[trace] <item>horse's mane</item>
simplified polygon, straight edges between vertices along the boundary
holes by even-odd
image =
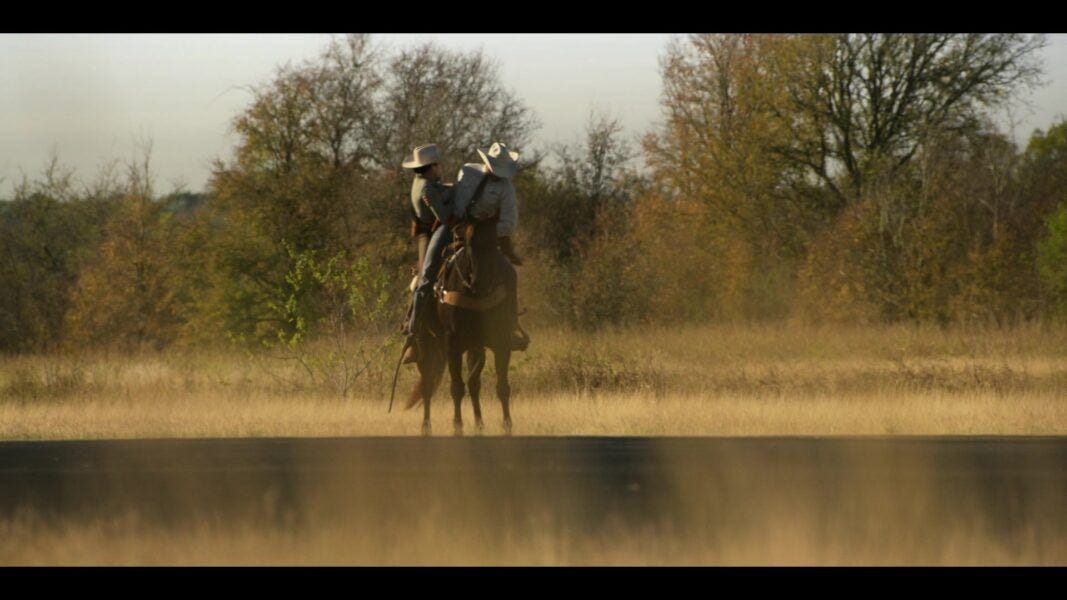
[[[463,293],[476,297],[482,297],[489,294],[502,281],[498,272],[496,228],[500,213],[496,213],[492,218],[479,220],[469,219],[464,221],[460,227],[463,234],[463,248],[455,262],[454,271]],[[446,282],[446,286],[452,282]]]

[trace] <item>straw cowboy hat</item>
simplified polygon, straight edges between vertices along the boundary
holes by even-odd
[[[414,169],[441,162],[438,150],[435,144],[428,144],[414,148],[412,155],[412,159],[403,162],[402,167],[409,169]]]
[[[517,165],[518,153],[513,151],[509,151],[503,143],[495,142],[486,152],[478,148],[478,153],[491,172],[498,177],[510,178],[517,172]]]

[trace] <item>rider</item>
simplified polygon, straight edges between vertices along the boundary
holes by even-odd
[[[420,271],[425,258],[429,241],[439,212],[444,213],[444,203],[449,200],[448,196],[451,185],[442,182],[439,153],[434,143],[414,148],[412,159],[402,163],[403,167],[413,170],[415,175],[412,182],[411,197],[411,237],[416,243],[418,258],[416,274]]]
[[[432,281],[440,267],[442,250],[453,240],[451,228],[444,225],[449,223],[451,217],[452,187],[442,182],[439,151],[434,143],[414,148],[411,159],[402,163],[402,167],[414,170],[415,175],[412,184],[411,193],[412,215],[411,234],[416,243],[419,254],[413,301],[407,327],[410,342],[416,328],[419,312],[423,307],[425,297],[432,292]],[[415,361],[414,344],[409,343],[403,361],[408,364]]]
[[[512,346],[514,350],[525,350],[530,341],[518,325],[517,276],[514,267],[522,265],[522,259],[515,253],[511,240],[518,221],[517,199],[511,179],[517,171],[518,152],[509,151],[504,144],[496,142],[487,150],[477,150],[484,163],[468,163],[462,167],[457,177],[453,199],[453,214],[476,217],[485,216],[499,210],[497,229],[498,242],[501,253],[501,272],[507,292],[512,333]],[[474,198],[482,178],[488,178],[479,196]]]

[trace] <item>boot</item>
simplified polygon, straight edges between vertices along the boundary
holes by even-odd
[[[529,337],[518,323],[517,298],[514,290],[509,290],[509,294],[512,296],[509,300],[510,304],[511,330],[511,346],[513,351],[526,351],[529,345],[530,341]]]
[[[508,313],[510,325],[511,350],[516,351],[524,351],[528,348],[530,341],[528,336],[518,323],[517,278],[516,269],[505,262],[500,266],[503,270],[507,295]],[[508,238],[498,238],[501,242],[502,253],[506,258],[509,252],[513,255]]]

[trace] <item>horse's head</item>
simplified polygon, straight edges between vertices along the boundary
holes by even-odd
[[[496,232],[499,215],[499,208],[487,217],[475,218],[468,216],[462,226],[466,258],[457,265],[468,288],[468,292],[475,296],[479,296],[489,292],[499,282],[496,270],[497,237]]]

